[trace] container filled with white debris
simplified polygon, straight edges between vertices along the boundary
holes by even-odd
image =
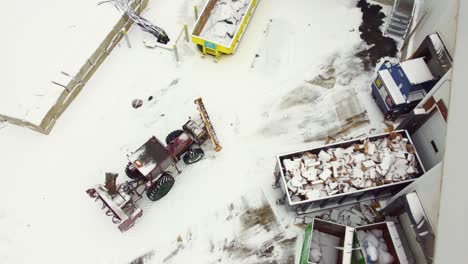
[[[192,33],[192,41],[201,47],[203,54],[209,54],[214,55],[218,61],[222,53],[227,54],[233,54],[255,9],[258,0],[209,0],[202,12],[196,23]]]
[[[285,193],[285,197],[289,205],[295,207],[298,213],[307,213],[353,203],[365,200],[381,198],[395,194],[411,183],[425,172],[417,152],[412,143],[410,136],[406,130],[401,130],[390,133],[370,136],[366,138],[346,141],[277,156],[277,162],[275,170],[275,177]]]
[[[349,227],[330,222],[325,221],[315,218],[312,223],[307,226],[305,232],[301,254],[300,264],[309,264],[313,263],[322,264],[332,263],[341,264],[350,264],[352,255],[354,232],[354,228]]]
[[[381,223],[364,226],[356,228],[355,231],[357,239],[357,243],[353,245],[356,248],[361,248],[360,252],[355,252],[354,256],[353,256],[358,263],[375,264],[407,264],[409,263],[397,229],[394,222],[384,222]]]

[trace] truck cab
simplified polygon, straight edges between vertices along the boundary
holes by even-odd
[[[417,58],[392,65],[389,61],[385,61],[380,68],[378,72],[375,80],[371,86],[372,90],[372,94],[386,119],[393,120],[397,119],[401,115],[407,113],[413,109],[430,91],[438,80],[434,77],[423,58]]]

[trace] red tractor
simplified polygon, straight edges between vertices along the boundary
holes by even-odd
[[[206,140],[210,139],[214,146],[215,151],[222,150],[220,146],[208,115],[200,97],[195,102],[200,113],[201,120],[197,121],[191,119],[182,126],[182,130],[177,130],[170,133],[166,138],[166,146],[153,136],[139,148],[128,156],[129,162],[125,170],[128,177],[133,180],[116,185],[117,174],[106,173],[106,185],[97,185],[87,190],[88,195],[103,202],[103,208],[107,209],[106,214],[113,216],[113,223],[118,224],[119,229],[123,232],[129,229],[142,214],[142,210],[136,205],[137,201],[141,199],[144,192],[151,201],[156,201],[164,197],[171,189],[174,184],[175,180],[171,173],[167,171],[172,165],[179,174],[181,172],[177,167],[177,162],[182,159],[186,164],[192,164],[202,159],[204,155],[204,151],[200,147]]]

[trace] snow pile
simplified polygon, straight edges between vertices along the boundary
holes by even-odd
[[[340,238],[332,235],[314,230],[312,235],[312,239],[310,247],[309,256],[309,261],[312,263],[324,264],[329,263],[338,263],[338,252],[336,248],[340,246]]]
[[[398,133],[392,133],[387,138],[374,140],[367,139],[345,148],[337,147],[323,148],[317,155],[306,151],[300,158],[285,159],[282,161],[288,190],[292,201],[312,200],[340,193],[354,192],[358,190],[411,179],[418,172],[414,149],[409,140]]]
[[[224,46],[228,46],[235,34],[239,25],[249,6],[250,0],[219,0],[216,4],[211,12],[206,24],[201,33],[200,36],[206,39],[220,44]]]
[[[394,263],[394,259],[392,255],[388,251],[387,245],[383,237],[383,230],[374,229],[369,231],[357,231],[357,235],[362,246],[365,257],[366,257],[367,263],[372,264],[389,264]]]

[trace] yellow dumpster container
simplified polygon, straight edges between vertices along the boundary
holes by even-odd
[[[234,53],[243,34],[257,5],[258,0],[250,0],[246,12],[238,24],[232,39],[229,44],[222,44],[218,43],[214,40],[207,39],[201,36],[204,28],[205,27],[214,8],[219,0],[209,0],[198,19],[197,20],[194,28],[191,35],[192,42],[196,44],[201,48],[203,55],[210,54],[214,56],[217,62],[222,54],[232,54]]]

